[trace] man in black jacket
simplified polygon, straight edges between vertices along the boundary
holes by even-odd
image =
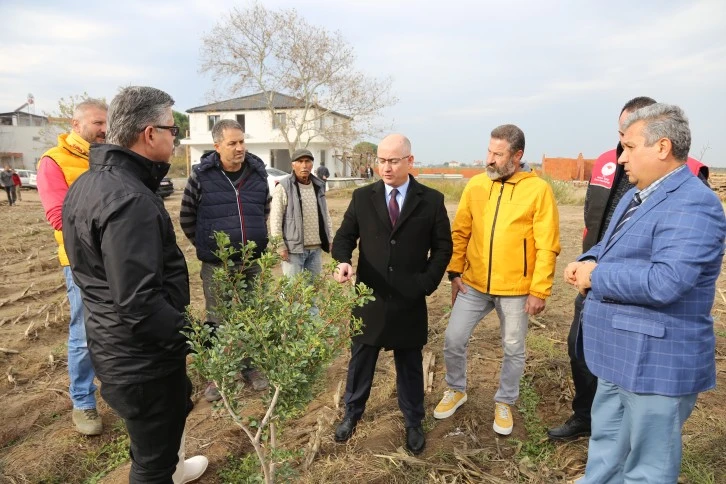
[[[421,453],[426,443],[421,423],[425,415],[422,358],[422,347],[426,344],[428,326],[426,299],[438,287],[452,254],[452,241],[449,220],[441,193],[418,183],[408,172],[414,160],[409,139],[399,134],[392,134],[383,139],[378,147],[379,181],[355,190],[341,226],[334,237],[332,257],[339,262],[335,275],[337,282],[345,282],[353,277],[351,262],[353,249],[359,248],[357,282],[364,283],[373,289],[375,300],[353,311],[364,323],[362,334],[353,338],[345,395],[345,415],[335,432],[335,441],[342,442],[349,439],[364,411],[370,392],[378,354],[382,348],[393,350],[396,368],[398,402],[405,419],[407,448],[415,454]]]
[[[623,150],[619,141],[616,148],[601,155],[593,166],[592,175],[587,189],[584,210],[585,231],[583,237],[583,254],[600,241],[607,229],[614,211],[623,195],[633,187],[624,171],[623,165],[617,162]],[[580,319],[584,301],[584,296],[577,294],[574,305],[575,311],[568,338],[568,348],[575,391],[572,403],[573,414],[565,423],[548,431],[549,439],[565,441],[590,434],[590,420],[591,408],[597,387],[597,378],[590,372],[585,361],[580,334]],[[657,103],[654,99],[647,97],[636,97],[627,102],[621,110],[618,126],[632,113],[639,109]],[[687,162],[688,168],[708,186],[708,167],[689,157]]]
[[[180,332],[186,324],[185,309],[189,302],[188,274],[185,259],[176,242],[173,225],[162,200],[154,194],[167,170],[178,129],[172,115],[173,98],[162,91],[149,87],[126,87],[114,98],[108,109],[107,144],[93,144],[90,151],[90,170],[78,178],[68,191],[62,208],[65,246],[75,282],[81,290],[85,309],[88,346],[104,400],[124,419],[130,438],[132,464],[129,477],[131,483],[188,482],[199,477],[206,469],[207,458],[199,456],[183,461],[183,436],[186,417],[193,406],[191,399],[192,385],[186,373],[187,340]]]

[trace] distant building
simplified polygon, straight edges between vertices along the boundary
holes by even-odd
[[[273,117],[267,105],[266,91],[255,94],[192,108],[186,111],[189,115],[190,130],[189,137],[181,140],[181,144],[189,146],[192,165],[198,163],[202,155],[214,149],[211,130],[215,123],[222,119],[233,119],[240,123],[245,133],[245,141],[249,152],[261,158],[267,165],[289,173],[291,169],[290,153],[281,130],[288,120],[301,118],[304,110],[300,107],[304,101],[276,92],[270,92],[275,112]],[[337,125],[347,125],[350,121],[350,117],[330,111],[324,118],[313,121],[301,140],[315,157],[314,168],[323,163],[329,168],[330,172],[344,175],[349,174],[348,166],[341,161],[342,153],[338,153],[331,142],[320,135],[321,123],[327,128]]]
[[[596,159],[585,159],[580,152],[577,158],[555,158],[547,157],[543,154],[541,165],[541,169],[542,173],[551,177],[552,179],[564,181],[587,181],[590,179],[593,165]]]
[[[41,131],[48,123],[48,118],[23,111],[27,104],[14,111],[0,114],[0,166],[8,165],[13,168],[34,170],[39,158],[46,149],[41,139]]]
[[[448,162],[448,167],[456,168],[461,166],[460,162],[456,161],[452,161]]]

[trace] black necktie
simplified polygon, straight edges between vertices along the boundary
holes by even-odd
[[[391,197],[388,205],[389,215],[392,224],[394,227],[399,216],[400,212],[399,206],[397,201],[397,197],[398,191],[394,188],[391,192]]]
[[[624,213],[613,232],[610,238],[611,241],[623,227],[629,219],[630,219],[641,203],[641,200],[637,192],[629,203]]]

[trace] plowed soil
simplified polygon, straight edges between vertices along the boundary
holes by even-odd
[[[63,277],[56,256],[56,246],[36,191],[26,190],[16,207],[0,204],[0,468],[0,482],[100,482],[127,483],[128,461],[122,448],[120,466],[105,464],[114,461],[109,449],[125,435],[121,421],[99,398],[99,409],[105,425],[104,435],[86,438],[76,433],[71,422],[66,359],[68,308]],[[310,470],[300,473],[299,480],[311,482],[453,482],[495,482],[561,482],[584,469],[587,440],[555,446],[529,440],[521,411],[515,411],[515,429],[510,438],[496,438],[491,424],[501,353],[497,316],[489,314],[477,328],[469,346],[469,401],[452,417],[442,421],[426,418],[427,447],[417,462],[403,463],[399,453],[404,441],[403,423],[395,398],[395,372],[391,355],[382,352],[369,405],[354,437],[346,445],[336,444],[331,435],[343,409],[334,407],[334,395],[346,373],[347,355],[342,355],[329,370],[324,392],[311,404],[302,418],[287,426],[280,439],[286,448],[304,448],[321,420],[324,431],[320,449]],[[544,311],[529,328],[527,377],[539,400],[534,413],[542,428],[560,424],[569,416],[572,392],[566,346],[575,293],[560,280],[564,266],[579,254],[582,229],[582,206],[560,206],[562,251],[558,262],[555,287]],[[726,295],[719,291],[714,307],[715,328],[717,335],[717,388],[700,396],[697,407],[685,428],[685,456],[695,467],[681,482],[726,482],[726,408],[723,404],[726,399]],[[201,398],[202,383],[196,376],[196,405],[187,423],[187,454],[203,453],[210,458],[211,468],[198,483],[222,482],[216,471],[227,465],[227,457],[252,451],[245,435]],[[445,280],[429,299],[430,336],[427,348],[435,357],[433,385],[425,400],[429,416],[444,391],[443,338],[450,306],[450,286]],[[179,190],[165,202],[177,226],[178,243],[186,255],[190,269],[193,305],[203,307],[199,266],[192,249],[178,228]],[[534,465],[521,448],[528,442],[551,453],[544,464]],[[335,227],[339,224],[349,199],[331,194],[329,203]],[[250,391],[243,395],[250,415],[264,414],[258,395]],[[702,470],[716,479],[699,481],[696,477]],[[456,203],[447,206],[453,219]],[[723,277],[719,282],[720,290],[726,289]],[[461,469],[478,469],[478,475]]]

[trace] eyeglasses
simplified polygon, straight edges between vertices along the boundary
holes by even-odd
[[[164,126],[156,125],[155,128],[162,129],[167,129],[170,131],[171,135],[175,137],[178,135],[180,128],[179,126]]]
[[[385,159],[386,158],[377,158],[376,160],[377,164],[382,165],[390,164],[393,168],[394,167],[404,160],[408,159],[412,155],[407,155],[402,157]]]

